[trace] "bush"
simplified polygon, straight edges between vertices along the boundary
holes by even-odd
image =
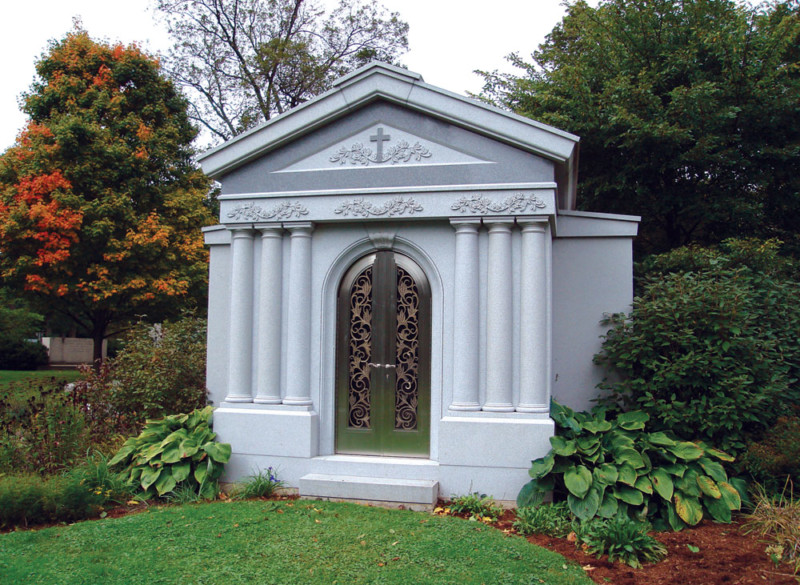
[[[620,561],[634,568],[640,568],[643,562],[648,563],[661,561],[668,554],[665,546],[647,533],[650,527],[647,523],[635,521],[624,515],[618,515],[612,520],[607,520],[596,518],[586,522],[576,524],[576,544],[584,546],[585,551],[589,554],[594,554],[599,558],[606,553],[610,562]]]
[[[570,510],[580,521],[588,521],[595,517],[610,518],[620,515],[639,520],[649,519],[659,530],[671,528],[678,531],[687,525],[697,525],[706,514],[721,522],[731,522],[731,511],[740,509],[744,483],[734,479],[729,480],[721,462],[733,462],[732,457],[705,444],[682,441],[667,433],[644,431],[650,416],[640,411],[623,413],[607,421],[605,410],[599,407],[592,414],[579,413],[553,402],[551,406],[551,415],[560,433],[550,439],[552,448],[546,456],[533,461],[529,473],[533,480],[524,486],[517,498],[517,506],[522,507],[540,502],[543,494],[552,490],[554,499],[565,499]]]
[[[639,409],[650,415],[653,430],[669,430],[682,437],[707,440],[733,453],[741,453],[752,436],[759,435],[792,405],[800,403],[800,389],[795,381],[800,377],[800,342],[796,333],[800,328],[800,285],[792,277],[793,265],[778,256],[778,243],[729,240],[717,250],[693,247],[681,248],[650,260],[643,269],[644,275],[630,315],[614,315],[605,322],[612,327],[594,361],[619,375],[620,379],[599,385],[610,393],[600,402],[617,411]]]
[[[7,370],[35,370],[41,366],[47,365],[49,360],[48,355],[47,348],[41,344],[37,342],[24,339],[0,339],[0,369]]]
[[[166,415],[191,411],[207,404],[206,375],[206,324],[204,320],[193,317],[185,317],[177,321],[153,326],[139,323],[126,337],[123,348],[114,359],[110,360],[104,378],[89,379],[90,384],[100,384],[109,395],[109,401],[117,412],[140,424],[149,418],[158,418]]]
[[[566,537],[572,530],[571,525],[573,517],[564,501],[558,503],[519,507],[516,512],[516,519],[513,524],[514,529],[522,535],[537,534],[542,534],[558,538]]]
[[[24,526],[52,522],[69,522],[83,519],[98,515],[105,500],[105,496],[83,485],[78,478],[70,476],[57,476],[45,480],[35,475],[13,475],[0,477],[0,527]]]
[[[762,440],[749,445],[742,458],[742,466],[760,484],[770,493],[778,493],[785,484],[787,479],[800,485],[800,417],[796,416],[779,417],[775,426],[768,430]]]
[[[198,495],[206,499],[216,498],[219,492],[218,481],[231,454],[231,445],[214,442],[216,434],[209,430],[213,408],[209,406],[201,410],[196,410],[189,414],[172,415],[156,420],[148,420],[141,434],[127,440],[119,451],[108,464],[112,468],[121,468],[128,480],[149,496],[153,495],[164,496],[171,493],[177,488],[187,486]]]

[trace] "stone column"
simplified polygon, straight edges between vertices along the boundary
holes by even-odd
[[[257,332],[258,345],[256,385],[256,395],[253,402],[263,404],[280,404],[282,400],[280,384],[281,372],[281,338],[283,227],[279,224],[257,225],[261,233],[260,284],[258,334]]]
[[[520,329],[520,399],[516,410],[520,412],[533,413],[549,413],[548,360],[548,305],[547,301],[548,289],[546,262],[547,250],[547,219],[542,219],[519,220],[522,227]]]
[[[450,219],[456,232],[455,251],[455,279],[453,357],[453,396],[450,409],[460,411],[480,411],[478,390],[479,390],[479,272],[478,233],[481,223],[480,219]]]
[[[225,402],[252,402],[251,380],[252,374],[252,345],[253,281],[254,235],[251,229],[233,228],[232,232],[231,251],[231,263],[232,267],[231,284],[230,319],[229,326],[228,393]]]
[[[488,258],[487,329],[486,350],[486,400],[482,410],[493,412],[512,412],[513,354],[511,344],[513,336],[512,323],[512,277],[511,230],[514,218],[494,217],[485,219],[489,229]]]
[[[284,225],[291,233],[290,246],[288,307],[287,366],[289,370],[286,379],[286,394],[282,404],[308,406],[312,405],[310,394],[311,344],[310,338],[311,328],[311,236],[313,229],[313,222],[293,222]]]

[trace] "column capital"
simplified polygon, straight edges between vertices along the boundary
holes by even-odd
[[[452,226],[455,228],[456,232],[466,232],[477,231],[480,227],[482,223],[480,218],[450,218],[449,220]]]
[[[545,233],[548,223],[548,219],[539,217],[539,218],[530,217],[528,218],[518,218],[517,222],[520,226],[523,232],[532,232]]]
[[[514,218],[509,216],[504,216],[500,217],[488,217],[483,219],[484,223],[488,226],[490,235],[493,232],[506,232],[511,230],[515,222]]]
[[[283,225],[278,222],[268,223],[254,224],[255,229],[261,232],[262,237],[276,233],[280,234],[284,229]]]
[[[225,226],[231,233],[232,238],[253,238],[255,233],[251,225],[245,226]]]
[[[312,222],[284,222],[283,227],[291,232],[293,236],[298,235],[310,234],[313,230],[316,225]]]

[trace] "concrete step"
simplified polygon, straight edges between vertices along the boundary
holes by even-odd
[[[409,507],[429,507],[436,504],[439,493],[439,483],[433,480],[417,480],[392,478],[333,475],[312,473],[299,478],[299,492],[301,497],[374,502],[409,505]]]

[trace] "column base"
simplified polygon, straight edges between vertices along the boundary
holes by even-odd
[[[283,400],[279,397],[257,397],[253,399],[253,403],[260,404],[266,404],[277,405],[282,404]]]
[[[550,409],[548,405],[540,404],[519,404],[516,408],[516,412],[526,413],[549,414]]]
[[[252,403],[253,401],[252,396],[244,395],[229,395],[225,397],[225,402],[234,403]]]
[[[302,397],[287,397],[282,400],[282,404],[286,405],[299,406],[311,406],[313,403],[310,398]]]
[[[510,403],[489,403],[484,405],[481,410],[488,412],[514,412],[514,406]]]
[[[456,411],[480,411],[481,409],[480,405],[476,402],[460,403],[455,402],[449,405],[449,410]]]

